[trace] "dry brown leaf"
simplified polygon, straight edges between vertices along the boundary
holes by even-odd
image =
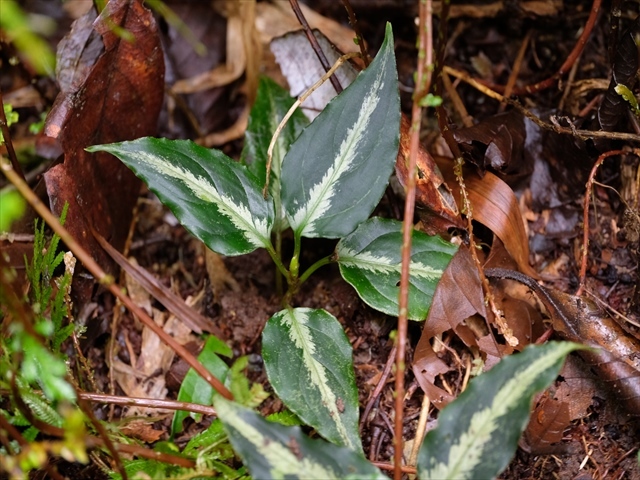
[[[205,331],[212,333],[221,339],[225,339],[222,333],[215,323],[188,306],[184,301],[143,268],[133,264],[109,244],[105,239],[95,232],[93,232],[99,244],[118,265],[147,291],[151,294],[171,312],[178,317],[195,332],[199,334]]]
[[[467,249],[463,246],[458,250],[445,270],[434,293],[432,304],[413,358],[412,369],[419,384],[437,408],[442,408],[454,398],[433,383],[438,375],[448,372],[452,369],[436,355],[431,345],[432,338],[454,328],[468,345],[475,345],[475,337],[472,332],[461,323],[465,320],[478,312],[486,315],[481,283],[477,270]]]
[[[147,443],[153,443],[159,440],[164,434],[164,430],[155,430],[152,425],[152,424],[145,420],[141,419],[136,419],[119,428],[120,432],[127,436],[132,437]]]
[[[438,166],[429,152],[420,144],[416,159],[418,172],[416,187],[416,210],[421,218],[421,229],[430,235],[441,234],[446,234],[449,228],[465,228],[465,224],[460,216],[456,201]],[[410,150],[410,122],[403,113],[401,122],[400,145],[395,170],[398,181],[404,188],[408,179],[408,161]]]
[[[482,178],[469,170],[465,169],[465,181],[467,192],[473,211],[473,218],[489,228],[503,243],[506,249],[516,262],[520,271],[534,278],[538,278],[539,274],[529,265],[529,247],[524,221],[520,212],[518,201],[512,190],[506,183],[490,172],[486,172]],[[458,202],[458,207],[462,209],[459,187],[454,174],[451,160],[443,157],[435,157],[436,162],[439,166],[446,181],[453,191],[454,195]]]
[[[50,169],[44,176],[52,211],[59,215],[65,203],[70,203],[65,226],[73,236],[108,273],[115,272],[115,263],[108,257],[90,234],[91,228],[95,228],[118,249],[123,247],[141,183],[123,163],[106,153],[89,154],[84,149],[90,145],[128,140],[155,133],[164,92],[164,67],[162,51],[155,21],[151,12],[144,7],[141,0],[111,0],[100,15],[91,25],[93,29],[72,30],[66,44],[83,46],[64,50],[61,54],[74,56],[65,59],[64,89],[59,95],[46,121],[45,134],[57,140],[64,152],[64,161]],[[77,275],[74,281],[74,292],[80,305],[87,301],[92,291],[93,279],[85,280],[83,276]],[[97,60],[82,57],[83,49],[93,45],[91,38],[97,38],[104,44],[104,52]],[[132,33],[135,42],[123,40],[113,29],[115,24]],[[79,35],[78,44],[70,38]]]

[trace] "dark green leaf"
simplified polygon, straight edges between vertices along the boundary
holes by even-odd
[[[273,201],[263,199],[260,185],[255,177],[247,171],[246,167],[235,162],[219,151],[207,149],[189,141],[160,139],[146,137],[134,141],[94,146],[86,149],[91,152],[105,151],[118,157],[142,179],[164,204],[171,209],[183,226],[212,250],[225,255],[238,255],[248,253],[260,247],[270,247],[270,234],[274,219]]]
[[[270,382],[277,394],[287,406],[307,424],[313,426],[326,439],[336,444],[347,446],[356,451],[362,450],[358,427],[358,396],[353,366],[351,345],[337,319],[324,310],[312,310],[305,307],[280,311],[270,318],[262,334],[264,363]]]
[[[276,478],[303,479],[341,479],[350,478],[383,480],[387,478],[361,455],[347,448],[335,446],[319,439],[312,440],[303,435],[299,427],[287,427],[267,421],[254,412],[217,395],[214,404],[236,451],[242,458],[253,478],[259,479]]]
[[[269,78],[262,76],[260,80],[256,100],[251,111],[246,133],[242,159],[248,164],[248,168],[258,179],[262,186],[266,181],[266,170],[268,155],[268,148],[275,130],[295,101],[286,90]],[[307,117],[297,108],[279,135],[273,149],[269,190],[275,204],[276,216],[274,230],[279,231],[289,226],[282,211],[280,176],[282,162],[286,153],[291,145],[309,123]]]
[[[534,395],[548,386],[557,376],[567,354],[576,349],[585,348],[575,343],[561,342],[550,342],[540,346],[529,346],[520,353],[506,357],[488,372],[472,380],[467,388],[456,400],[440,412],[437,428],[428,433],[420,450],[418,462],[419,475],[422,480],[437,479],[485,479],[496,478],[510,462],[517,448],[518,440],[529,419],[531,402]]]
[[[330,102],[323,112],[303,132],[286,155],[282,168],[282,201],[289,222],[297,235],[308,237],[338,238],[350,233],[371,214],[383,194],[394,166],[398,150],[400,122],[400,108],[392,31],[388,24],[384,42],[374,61],[344,92]]]
[[[399,309],[398,303],[401,266],[402,223],[394,220],[373,218],[362,224],[351,234],[340,241],[335,249],[342,277],[355,288],[362,299],[372,307],[387,314],[397,316]],[[436,236],[430,236],[414,230],[412,240],[412,250],[410,270],[409,301],[408,318],[415,320],[424,320],[427,315],[436,286],[446,267],[457,250],[456,246]]]
[[[228,357],[232,357],[232,351],[226,344],[212,335],[208,337],[202,350],[198,356],[198,360],[219,380],[224,381],[229,369],[225,362],[218,355],[223,355]],[[192,369],[189,369],[182,383],[179,391],[177,401],[195,403],[208,406],[212,404],[212,400],[214,395],[214,391],[210,384]],[[183,425],[183,420],[189,416],[199,419],[202,415],[181,411],[175,411],[171,430],[172,436],[182,431]]]

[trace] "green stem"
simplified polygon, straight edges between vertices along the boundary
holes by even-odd
[[[267,251],[280,272],[284,276],[288,283],[292,282],[291,281],[291,276],[285,265],[283,263],[280,257],[272,245],[266,247]]]
[[[294,252],[290,264],[290,273],[292,281],[289,286],[293,286],[292,283],[295,284],[295,288],[297,289],[297,282],[299,274],[299,260],[301,248],[301,238],[298,233],[294,233]]]
[[[280,271],[276,271],[275,276],[276,292],[279,297],[282,297],[283,293],[283,277]],[[282,236],[280,231],[278,231],[275,236],[275,251],[277,258],[282,258]]]
[[[307,280],[309,276],[313,273],[318,269],[323,266],[333,262],[332,256],[328,256],[319,260],[309,267],[300,277],[298,281],[298,287]]]

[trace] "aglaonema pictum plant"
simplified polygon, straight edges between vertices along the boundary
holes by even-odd
[[[220,151],[207,149],[189,141],[143,138],[133,141],[92,147],[87,150],[110,152],[128,165],[173,212],[186,229],[213,251],[229,256],[246,254],[264,247],[287,284],[282,309],[269,319],[262,334],[262,353],[270,384],[285,405],[329,442],[307,438],[298,427],[288,427],[269,422],[237,402],[230,402],[209,390],[198,400],[213,401],[233,445],[255,478],[272,478],[289,475],[317,478],[386,478],[364,458],[358,428],[359,406],[350,343],[336,318],[323,309],[296,308],[290,301],[301,285],[316,269],[335,261],[344,279],[352,285],[366,304],[389,315],[397,315],[401,259],[401,222],[389,219],[370,217],[385,191],[397,157],[400,125],[400,109],[392,31],[388,25],[385,39],[373,63],[341,94],[335,98],[309,126],[303,113],[297,111],[279,137],[273,155],[268,199],[262,193],[266,178],[267,149],[277,125],[294,101],[271,80],[263,79],[252,112],[241,162],[234,161]],[[414,231],[410,268],[409,319],[425,320],[435,287],[457,247],[437,237]],[[527,403],[540,386],[541,372],[552,378],[569,347],[532,351],[547,361],[535,371],[535,388],[523,389],[518,401]],[[303,238],[339,239],[333,254],[300,271]],[[293,253],[286,259],[280,247],[280,234],[289,227],[293,233]],[[228,371],[214,356],[221,351],[219,347],[206,355],[213,355],[212,367],[226,376]],[[521,362],[511,366],[512,374],[532,361],[523,354]],[[425,455],[425,470],[442,466]],[[458,425],[466,447],[472,446],[462,424]],[[502,401],[500,415],[514,413]],[[181,429],[180,422],[174,422],[173,433]]]

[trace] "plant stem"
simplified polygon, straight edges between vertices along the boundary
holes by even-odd
[[[311,274],[321,267],[328,264],[332,262],[332,256],[327,256],[317,261],[304,272],[300,277],[297,285],[299,286],[306,281]]]
[[[277,252],[271,244],[266,249],[279,271],[285,278],[290,285],[291,282],[291,274],[282,261],[279,252]]]
[[[298,233],[294,233],[294,252],[290,264],[290,272],[292,280],[295,284],[296,289],[297,289],[299,273],[299,262],[301,247],[301,238]]]
[[[277,258],[282,258],[282,235],[279,230],[275,235],[275,251]],[[279,297],[282,297],[283,293],[283,288],[282,275],[280,271],[275,271],[275,276],[276,292]]]
[[[416,89],[413,96],[410,148],[408,163],[408,176],[406,184],[406,194],[404,216],[402,228],[403,238],[401,253],[402,261],[399,300],[398,331],[396,339],[396,358],[394,444],[394,480],[400,480],[402,476],[403,444],[403,415],[405,388],[404,384],[407,336],[408,328],[409,282],[413,225],[417,178],[416,158],[419,146],[419,137],[422,115],[420,100],[430,92],[433,58],[432,31],[432,0],[421,0],[419,7],[419,53],[418,57]]]

